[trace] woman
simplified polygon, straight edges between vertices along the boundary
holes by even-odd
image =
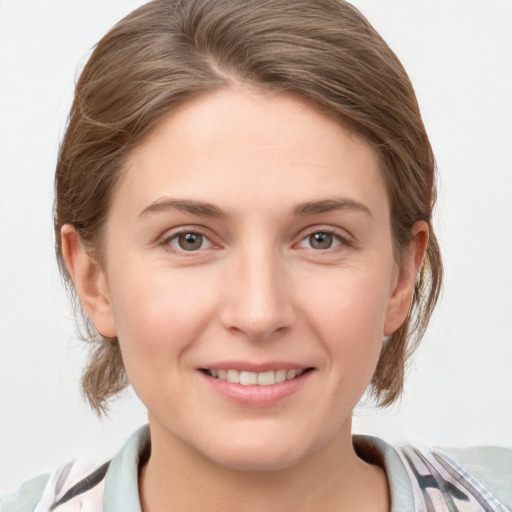
[[[239,509],[246,510],[431,510],[464,505],[476,510],[504,510],[506,475],[481,471],[475,478],[442,452],[394,449],[377,439],[351,437],[351,412],[368,385],[381,405],[393,403],[401,392],[405,361],[424,331],[440,290],[442,267],[431,218],[435,196],[433,156],[410,82],[398,60],[365,19],[349,4],[337,2],[172,2],[159,0],[142,7],[123,20],[100,42],[80,78],[56,173],[56,235],[58,260],[83,305],[90,337],[97,337],[97,348],[84,374],[83,387],[94,409],[103,410],[107,401],[129,382],[148,409],[149,427],[137,433],[113,461],[83,474],[72,465],[29,485],[21,497],[38,510],[165,510]],[[4,506],[25,511],[13,500]],[[507,453],[498,453],[496,460],[506,461]]]

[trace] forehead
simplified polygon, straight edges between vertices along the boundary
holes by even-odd
[[[332,196],[348,196],[357,201],[382,202],[385,186],[379,168],[376,154],[369,145],[306,101],[296,96],[280,93],[268,93],[246,89],[220,91],[200,96],[185,103],[164,118],[152,133],[132,154],[113,202],[125,196],[140,208],[158,196],[180,196],[192,199],[224,202],[228,208],[253,204],[279,205]]]

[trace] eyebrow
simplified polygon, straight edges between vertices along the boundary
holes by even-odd
[[[142,218],[152,213],[164,212],[170,210],[176,210],[195,215],[223,219],[228,218],[229,214],[220,208],[208,202],[180,199],[162,198],[152,203],[142,210],[138,217]],[[292,208],[290,212],[291,216],[305,216],[342,210],[351,211],[358,211],[366,214],[372,217],[370,209],[364,204],[354,200],[346,198],[334,198],[329,199],[299,203]]]
[[[138,217],[141,218],[151,213],[165,212],[172,209],[195,215],[217,218],[227,218],[228,216],[227,212],[210,203],[199,201],[175,199],[163,198],[152,203],[141,211]]]
[[[291,215],[299,215],[301,216],[318,214],[323,213],[340,210],[353,211],[359,211],[373,217],[370,209],[362,203],[348,198],[335,198],[323,200],[305,202],[294,206],[291,211]]]

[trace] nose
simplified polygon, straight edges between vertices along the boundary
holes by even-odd
[[[254,244],[253,248],[233,257],[226,274],[223,306],[220,312],[220,320],[224,327],[232,332],[242,333],[253,341],[262,341],[271,339],[278,333],[283,333],[291,327],[295,319],[295,315],[292,298],[290,278],[286,269],[286,265],[275,251],[269,248],[254,249]]]

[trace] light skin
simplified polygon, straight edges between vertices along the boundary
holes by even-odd
[[[388,195],[373,149],[298,97],[240,88],[207,94],[186,102],[166,118],[130,158],[111,205],[100,267],[86,255],[74,230],[68,224],[62,228],[63,255],[86,312],[103,336],[118,336],[129,380],[148,410],[153,452],[140,477],[141,504],[146,512],[169,510],[188,511],[217,510],[238,511],[389,510],[388,486],[384,471],[357,458],[351,443],[351,413],[373,375],[384,337],[397,329],[405,319],[428,236],[427,224],[419,222],[413,227],[412,240],[397,263],[393,253]],[[307,370],[295,381],[252,388],[215,379],[210,371],[219,368],[262,372],[283,367]]]

